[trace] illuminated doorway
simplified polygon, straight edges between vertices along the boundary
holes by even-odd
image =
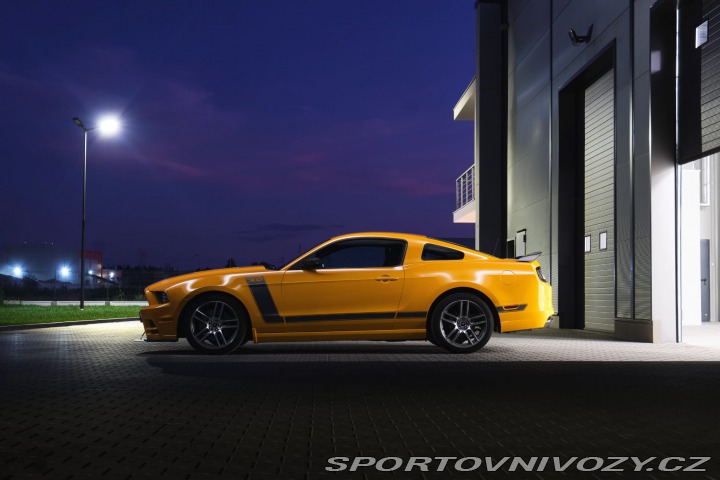
[[[718,186],[720,186],[720,155],[714,154],[679,167],[680,199],[679,229],[680,233],[680,313],[679,318],[683,342],[690,344],[720,346],[720,319],[718,315],[718,280],[720,272],[718,263],[719,255],[718,241],[720,222],[718,203]]]

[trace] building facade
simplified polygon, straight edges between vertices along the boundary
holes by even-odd
[[[718,153],[720,138],[720,0],[503,0],[477,2],[477,74],[454,109],[455,119],[475,122],[475,160],[458,179],[455,221],[473,221],[476,226],[476,248],[502,257],[537,251],[554,288],[558,326],[612,332],[620,339],[654,342],[682,341],[683,327],[718,322]]]

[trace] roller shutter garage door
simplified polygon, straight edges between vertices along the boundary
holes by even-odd
[[[615,307],[614,288],[615,273],[614,256],[614,167],[615,152],[614,123],[614,69],[612,69],[585,90],[584,185],[584,213],[585,251],[584,258],[585,302],[585,329],[614,332]],[[589,236],[589,253],[587,246]]]

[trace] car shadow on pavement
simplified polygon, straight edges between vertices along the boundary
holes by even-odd
[[[345,356],[370,354],[371,355],[396,355],[401,354],[438,355],[445,356],[454,354],[428,343],[420,345],[416,343],[410,344],[403,344],[399,342],[379,342],[375,344],[365,342],[356,345],[345,343],[341,345],[320,345],[312,343],[257,345],[243,346],[231,354],[219,356],[200,353],[189,347],[181,349],[177,348],[142,352],[137,355],[142,356],[169,356],[173,355],[194,356],[200,358],[230,358],[246,356],[281,355],[296,354],[309,355],[340,355]],[[485,347],[486,351],[490,347]]]

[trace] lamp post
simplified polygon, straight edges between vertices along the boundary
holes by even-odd
[[[55,271],[53,285],[53,297],[52,306],[56,306],[57,304],[56,293],[56,289],[58,280],[57,275],[57,268],[55,268]]]
[[[108,134],[113,134],[119,130],[119,124],[117,120],[112,118],[108,118],[100,122],[99,127],[86,127],[78,117],[74,117],[73,120],[76,125],[84,130],[84,152],[83,175],[82,213],[81,251],[80,254],[81,258],[80,271],[80,287],[81,291],[80,306],[80,310],[84,310],[85,264],[84,266],[85,254],[85,239],[86,217],[86,194],[87,172],[87,152],[88,132],[97,128]]]
[[[106,305],[110,305],[109,292],[109,285],[112,280],[114,276],[114,272],[110,271],[107,276],[105,280],[106,292]]]

